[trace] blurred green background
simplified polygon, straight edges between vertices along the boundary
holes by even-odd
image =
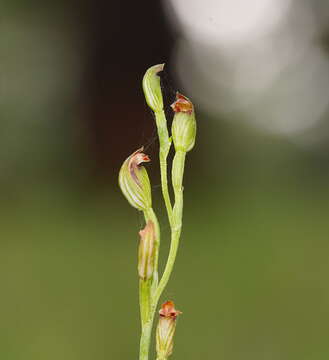
[[[0,269],[1,287],[0,356],[7,360],[38,360],[137,359],[139,336],[138,288],[136,264],[138,232],[143,226],[143,217],[127,204],[117,186],[117,174],[122,161],[143,144],[153,160],[148,169],[152,180],[154,199],[162,230],[161,263],[163,267],[169,244],[169,228],[161,198],[154,120],[143,99],[141,81],[144,71],[155,63],[166,62],[163,84],[168,106],[178,88],[193,99],[197,110],[198,134],[196,146],[188,155],[185,182],[184,230],[174,273],[162,300],[172,299],[183,313],[178,322],[173,359],[280,360],[320,360],[329,358],[329,287],[328,282],[329,226],[328,75],[328,28],[326,24],[329,9],[326,2],[291,1],[287,12],[271,31],[280,41],[287,38],[282,24],[298,24],[289,35],[300,35],[315,52],[321,50],[321,69],[317,66],[319,58],[290,59],[278,73],[277,78],[249,97],[261,76],[270,72],[247,67],[249,87],[232,81],[211,83],[211,79],[221,79],[239,69],[237,64],[228,69],[223,58],[227,46],[220,47],[222,39],[202,41],[200,26],[205,22],[220,34],[229,34],[227,44],[233,43],[230,26],[241,19],[242,3],[237,0],[227,28],[216,22],[216,16],[225,11],[226,1],[205,1],[204,8],[212,11],[211,15],[198,13],[194,30],[184,23],[179,7],[197,8],[197,1],[187,3],[183,1],[133,3],[79,1],[3,2],[1,27],[1,113],[0,152],[1,218]],[[307,46],[297,42],[289,51],[309,54]],[[304,30],[310,28],[307,15],[312,17],[313,35],[306,38]],[[251,15],[257,11],[257,0],[250,3]],[[310,69],[315,69],[306,79],[304,68]],[[236,41],[234,55],[240,56]],[[260,43],[262,54],[269,50]],[[273,51],[268,57],[278,62]]]

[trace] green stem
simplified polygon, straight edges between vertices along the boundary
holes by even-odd
[[[149,352],[150,344],[152,330],[153,318],[143,326],[142,331],[140,343],[140,351],[139,360],[148,360],[148,356]]]
[[[149,317],[151,302],[151,282],[150,280],[146,280],[140,279],[139,282],[139,291],[140,309],[141,323],[142,329],[147,322]]]
[[[152,207],[144,212],[145,220],[151,220],[155,223],[157,241],[156,264],[154,276],[152,283],[151,288],[144,284],[140,284],[140,298],[142,325],[142,331],[140,343],[140,356],[139,360],[148,360],[152,329],[155,312],[159,299],[169,280],[175,261],[178,248],[182,225],[183,205],[183,187],[182,185],[186,153],[182,151],[178,150],[175,155],[172,168],[172,180],[175,198],[175,204],[170,216],[167,204],[166,204],[171,226],[171,243],[168,258],[164,272],[160,282],[156,287],[157,279],[157,271],[160,240],[160,233],[159,224]],[[171,210],[171,205],[168,191],[167,180],[167,171],[165,171],[165,185],[162,181],[163,188],[167,191],[170,207]],[[164,164],[167,165],[165,160]],[[165,360],[167,359],[158,359]]]
[[[161,181],[162,192],[167,212],[170,225],[172,224],[173,212],[169,192],[168,188],[167,171],[167,158],[171,145],[171,141],[168,134],[167,123],[164,111],[163,110],[155,112],[156,122],[159,140],[160,145],[159,156],[160,165]]]
[[[156,305],[153,301],[150,305],[149,317],[146,323],[142,326],[142,330],[140,342],[140,351],[139,360],[148,360],[148,357],[151,339],[153,324],[156,307]]]
[[[182,225],[183,205],[183,188],[182,184],[183,180],[184,169],[186,153],[180,150],[178,150],[175,155],[173,162],[172,173],[172,181],[174,190],[175,198],[175,204],[173,210],[172,226],[171,227],[171,243],[167,262],[165,268],[164,272],[157,288],[152,302],[156,305],[160,297],[168,282],[174,266],[175,261],[178,248]]]

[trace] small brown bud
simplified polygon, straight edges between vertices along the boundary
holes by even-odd
[[[175,113],[172,125],[172,137],[176,151],[182,150],[182,151],[186,152],[190,151],[193,147],[195,142],[196,134],[196,124],[194,108],[193,104],[188,98],[178,92],[176,95],[176,100],[171,106]]]
[[[186,97],[178,92],[176,94],[176,100],[171,106],[173,110],[176,114],[178,112],[183,112],[191,114],[194,110],[192,102]]]
[[[173,301],[168,301],[163,304],[159,313],[160,316],[159,321],[157,328],[156,335],[156,346],[158,359],[166,359],[172,354],[173,348],[173,341],[176,325],[176,318],[181,312],[175,309]]]

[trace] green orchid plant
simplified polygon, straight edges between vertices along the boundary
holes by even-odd
[[[160,145],[159,152],[161,182],[161,188],[171,230],[171,243],[166,265],[161,278],[158,274],[158,264],[160,245],[160,229],[157,217],[152,207],[151,185],[146,169],[142,164],[150,161],[150,157],[143,153],[143,148],[138,149],[124,161],[119,173],[119,185],[124,195],[130,204],[138,210],[143,212],[146,224],[144,228],[139,231],[140,238],[138,254],[139,296],[140,304],[141,334],[139,360],[148,360],[154,318],[159,300],[168,282],[173,269],[179,244],[182,226],[183,206],[183,178],[186,154],[194,147],[196,132],[196,124],[194,106],[188,98],[177,92],[175,101],[171,106],[174,113],[170,138],[165,115],[159,73],[164,69],[164,63],[150,67],[146,72],[143,79],[143,89],[146,101],[154,113]],[[172,301],[168,301],[163,304],[159,313],[159,319],[156,331],[156,344],[157,360],[167,360],[173,349],[173,342],[177,317],[180,313]],[[175,153],[172,165],[172,186],[174,194],[174,204],[172,205],[168,187],[167,158],[173,142]]]

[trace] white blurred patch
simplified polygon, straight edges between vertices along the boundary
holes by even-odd
[[[313,13],[305,0],[286,1],[280,0],[255,0],[251,1],[235,0],[171,0],[173,11],[177,14],[178,22],[184,36],[178,43],[174,56],[177,67],[178,76],[190,95],[194,99],[206,109],[215,113],[232,113],[267,131],[294,137],[314,127],[328,110],[329,102],[329,64],[327,55],[317,43],[322,27],[315,21]],[[329,13],[329,2],[327,8]]]
[[[325,113],[328,110],[329,100],[328,94],[329,90],[329,62],[326,54],[318,48],[308,48],[308,52],[303,55],[299,60],[289,67],[286,68],[277,81],[263,96],[249,111],[251,115],[250,120],[256,124],[260,125],[271,131],[289,135],[293,135],[312,128]]]
[[[261,36],[268,32],[281,21],[290,5],[290,0],[202,0],[170,0],[174,9],[186,32],[187,36],[204,42],[211,43],[216,42],[222,45],[238,45],[253,38]]]

